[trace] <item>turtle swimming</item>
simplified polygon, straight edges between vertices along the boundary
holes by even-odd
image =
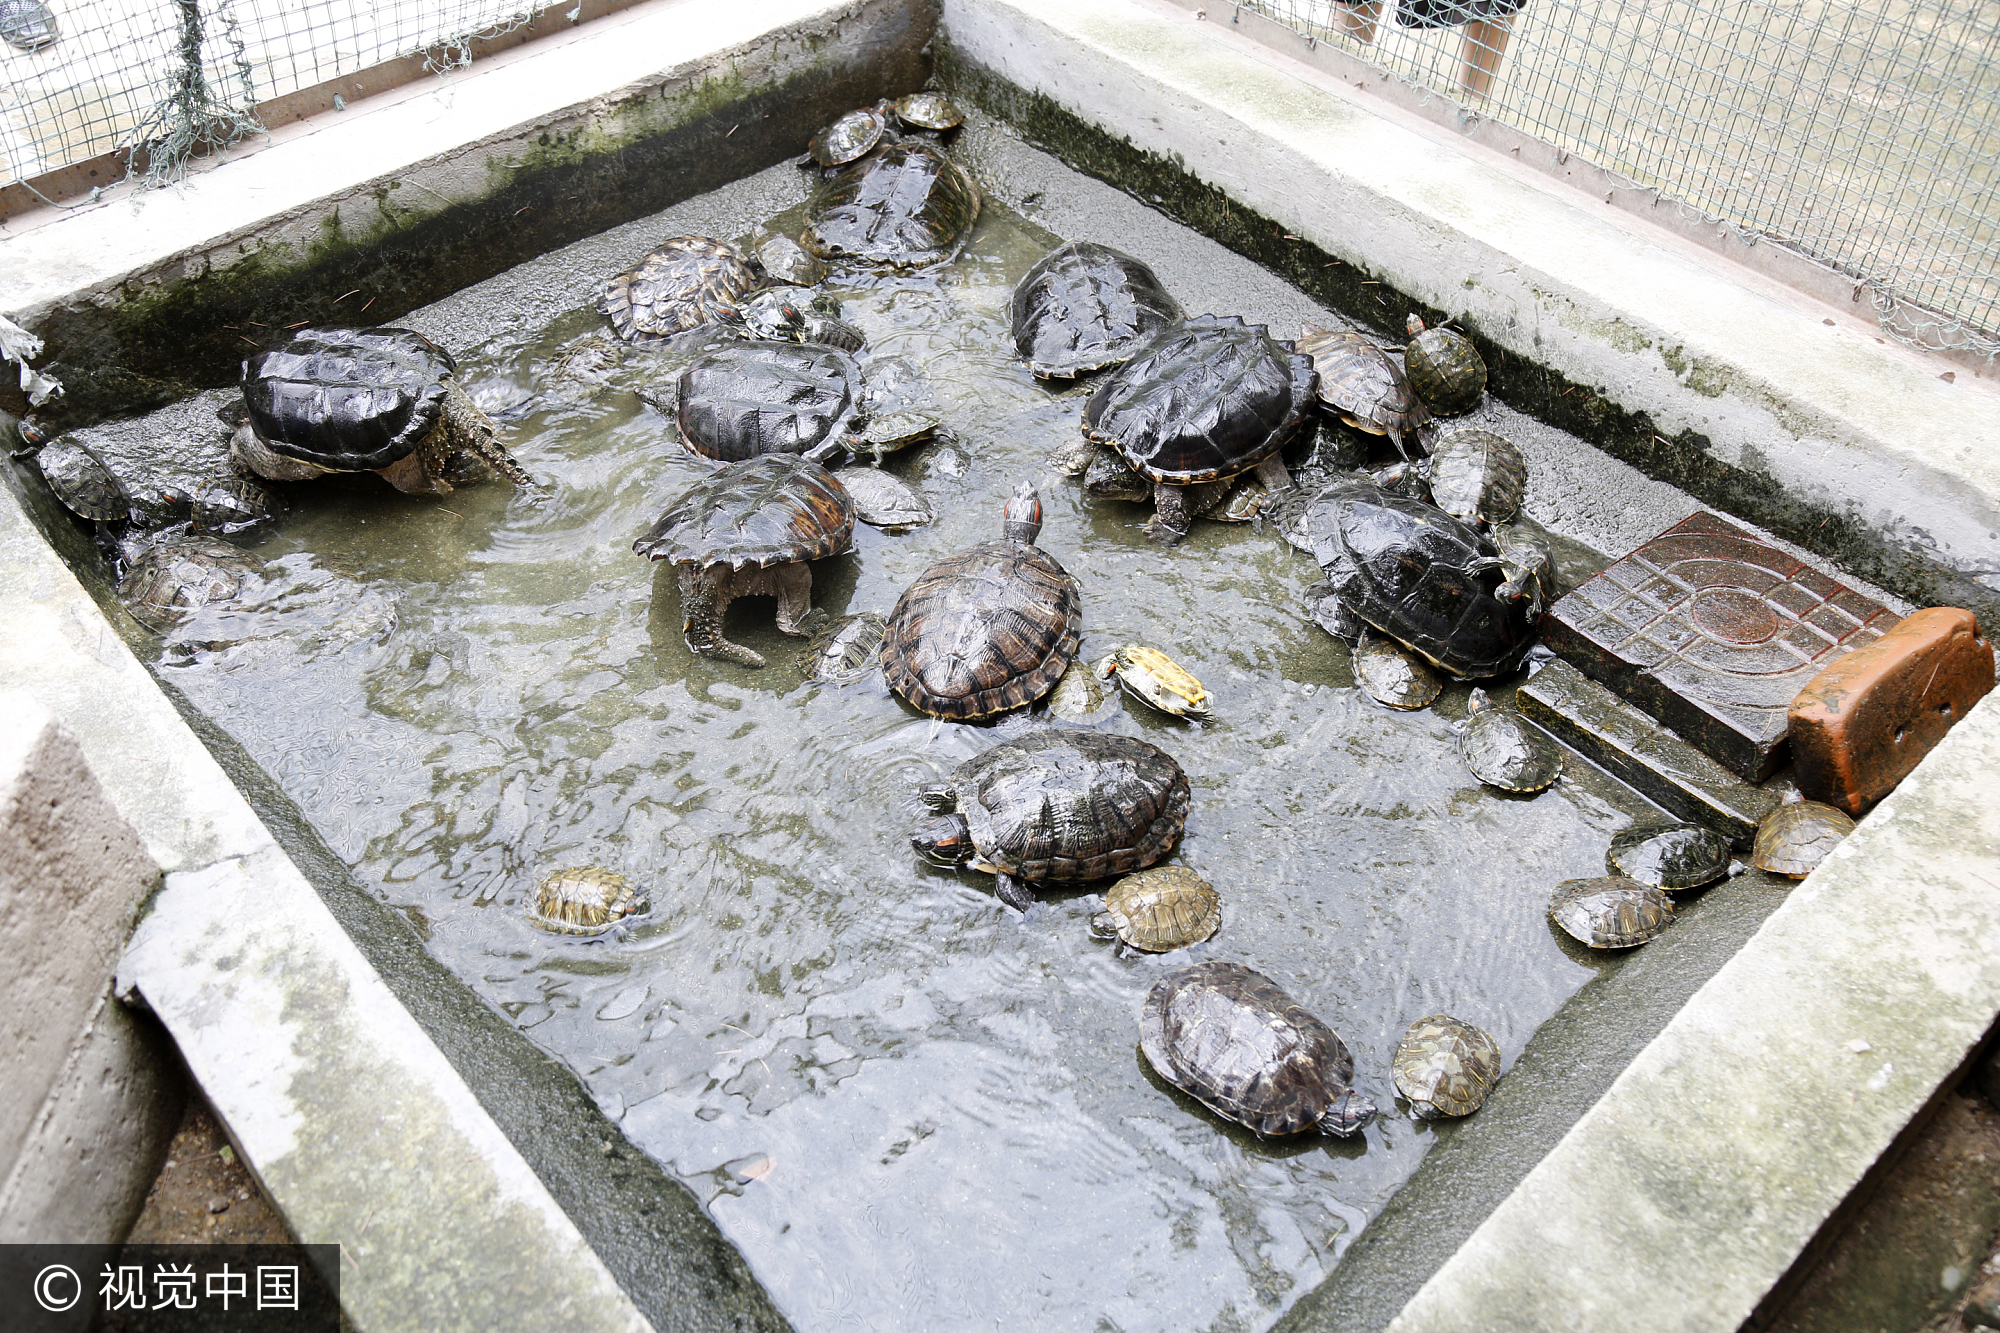
[[[1156,866],[1121,878],[1105,895],[1105,910],[1091,919],[1090,928],[1099,938],[1117,938],[1130,948],[1145,952],[1162,953],[1210,939],[1221,923],[1220,897],[1211,885],[1194,871],[1178,866]]]
[[[591,937],[605,933],[629,917],[649,910],[647,898],[624,876],[597,866],[561,868],[544,877],[533,892],[524,914],[530,924],[549,933]]]

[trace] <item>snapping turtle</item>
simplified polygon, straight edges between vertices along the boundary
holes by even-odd
[[[242,383],[247,420],[232,438],[231,455],[254,474],[268,480],[303,480],[334,472],[373,471],[405,493],[445,496],[453,492],[452,478],[465,472],[469,455],[520,487],[533,485],[523,467],[498,443],[497,428],[457,383],[455,359],[429,339],[409,329],[385,326],[363,329],[300,329],[285,343],[243,362]]]
[[[1383,350],[1357,332],[1330,330],[1307,322],[1295,346],[1310,357],[1317,374],[1319,399],[1346,423],[1371,434],[1387,434],[1405,459],[1411,455],[1404,435],[1414,436],[1420,452],[1427,446],[1432,416],[1403,373]]]
[[[837,480],[817,464],[790,454],[767,454],[722,467],[679,496],[633,549],[638,554],[678,564],[686,643],[691,651],[750,667],[764,667],[764,657],[723,637],[721,624],[729,602],[739,596],[775,594],[778,598],[777,624],[783,633],[804,637],[812,634],[811,573],[807,562],[847,550],[855,520],[853,503]]]
[[[860,328],[841,319],[841,305],[835,297],[800,286],[782,285],[758,290],[735,305],[721,307],[716,321],[730,331],[750,340],[775,340],[828,345],[850,353],[860,350],[866,338]]]
[[[1156,983],[1148,994],[1140,1019],[1141,1049],[1156,1072],[1218,1114],[1264,1136],[1283,1136],[1311,1129],[1344,1137],[1356,1133],[1377,1115],[1375,1106],[1353,1086],[1354,1060],[1347,1046],[1331,1028],[1301,1007],[1267,976],[1233,962],[1209,961],[1173,972]]]
[[[1468,768],[1480,782],[1517,794],[1536,793],[1552,785],[1563,771],[1562,752],[1542,730],[1512,710],[1496,707],[1482,688],[1471,691],[1467,718],[1460,736],[1460,749]]]
[[[1395,642],[1369,634],[1364,624],[1360,629],[1352,656],[1354,672],[1360,684],[1372,698],[1390,708],[1405,711],[1419,710],[1434,702],[1442,690],[1442,681],[1424,660]]]
[[[1732,855],[1729,840],[1719,833],[1693,823],[1671,822],[1636,824],[1615,834],[1606,855],[1607,872],[1672,891],[1697,888],[1727,875]]]
[[[598,300],[598,309],[608,316],[620,339],[640,345],[654,344],[718,319],[719,314],[761,283],[750,257],[732,243],[701,235],[672,236],[630,268],[607,281]]]
[[[912,846],[929,861],[945,867],[963,866],[996,874],[996,895],[1009,906],[1025,911],[1035,901],[1031,885],[1042,882],[1081,882],[1143,869],[1167,854],[1180,838],[1189,805],[1189,784],[1177,761],[1163,751],[1136,738],[1069,728],[1041,728],[1001,743],[959,765],[947,782],[925,788],[919,795],[933,810],[944,812],[913,831]]]
[[[1191,512],[1219,500],[1229,479],[1254,469],[1272,491],[1292,485],[1278,453],[1302,426],[1312,400],[1314,377],[1309,359],[1240,318],[1203,315],[1162,330],[1102,383],[1083,408],[1082,429],[1093,439],[1116,446],[1130,466],[1155,485],[1154,537],[1172,545],[1189,530]],[[1183,490],[1208,487],[1192,504]]]
[[[1656,937],[1673,922],[1674,904],[1660,888],[1619,876],[1564,881],[1556,887],[1548,911],[1552,921],[1577,940],[1594,949],[1633,948]]]
[[[919,268],[948,261],[958,253],[978,216],[981,196],[969,175],[940,148],[929,143],[906,141],[887,145],[836,170],[815,194],[802,243],[810,253],[827,260],[855,261],[898,268]]]
[[[1022,482],[1004,509],[1003,536],[942,559],[920,574],[897,599],[882,646],[882,667],[890,688],[922,713],[957,720],[977,719],[1030,703],[1051,690],[1075,657],[1081,634],[1080,593],[1074,580],[1053,557],[1033,544],[1041,525],[1041,505],[1032,483]]]
[[[849,684],[859,681],[878,669],[881,643],[886,623],[882,616],[872,613],[860,613],[833,620],[815,634],[798,659],[800,670],[808,680],[830,684]]]
[[[1433,504],[1454,517],[1483,528],[1513,519],[1520,508],[1527,481],[1527,465],[1518,448],[1504,437],[1486,430],[1458,429],[1439,438],[1426,469]]]
[[[526,920],[537,928],[554,934],[589,936],[603,934],[629,917],[649,910],[648,900],[626,877],[598,866],[559,869],[549,874],[538,885],[525,909]]]
[[[132,552],[116,591],[135,620],[156,633],[166,634],[204,606],[236,598],[248,582],[262,576],[263,564],[237,546],[200,536],[165,534]]]
[[[1759,823],[1751,855],[1751,863],[1760,869],[1799,880],[1809,875],[1856,826],[1855,821],[1834,806],[1815,801],[1803,800],[1780,805]]]
[[[1435,415],[1460,415],[1478,404],[1487,382],[1487,367],[1472,342],[1461,334],[1441,327],[1427,329],[1421,317],[1412,312],[1405,323],[1410,339],[1404,351],[1404,369],[1411,386]]]
[[[878,102],[875,106],[851,111],[838,117],[810,138],[807,151],[812,160],[822,167],[838,167],[855,161],[874,148],[882,139],[888,128],[888,102]]]
[[[1466,1116],[1479,1109],[1501,1075],[1501,1050],[1489,1033],[1446,1014],[1432,1014],[1413,1022],[1395,1051],[1392,1068],[1395,1087],[1410,1104],[1411,1114],[1418,1119]]]
[[[1114,681],[1127,693],[1162,712],[1199,721],[1210,720],[1213,715],[1208,694],[1197,678],[1161,651],[1142,644],[1127,644],[1101,659],[1094,671],[1100,680]]]
[[[1159,954],[1210,939],[1221,923],[1220,898],[1212,886],[1194,871],[1178,866],[1157,866],[1122,878],[1105,893],[1105,910],[1091,918],[1090,929],[1099,938],[1116,938],[1132,949]]]
[[[694,359],[675,380],[671,406],[659,386],[639,389],[641,399],[672,416],[688,449],[702,456],[730,462],[773,452],[800,453],[819,461],[841,450],[884,454],[929,437],[937,428],[936,418],[912,412],[873,413],[872,405],[883,398],[850,355],[832,346],[774,341],[745,341],[725,344]]]
[[[1107,246],[1091,242],[1073,242],[1055,248],[1030,268],[1013,289],[1010,306],[1012,338],[1017,352],[1037,378],[1070,378],[1127,360],[1163,328],[1181,319],[1182,309],[1144,262]]]

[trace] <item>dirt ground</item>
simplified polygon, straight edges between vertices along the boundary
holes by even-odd
[[[183,1120],[172,1141],[166,1161],[127,1240],[131,1243],[166,1244],[229,1244],[296,1243],[273,1206],[233,1150],[204,1098],[191,1094]]]

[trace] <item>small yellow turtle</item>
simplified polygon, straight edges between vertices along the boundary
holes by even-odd
[[[1105,894],[1106,910],[1092,917],[1089,929],[1100,938],[1116,937],[1132,948],[1147,952],[1164,952],[1198,943],[1213,935],[1221,923],[1220,899],[1215,889],[1193,871],[1177,866],[1155,867],[1122,878]]]
[[[1114,680],[1128,693],[1160,711],[1198,721],[1211,719],[1212,715],[1208,694],[1197,678],[1159,650],[1141,644],[1129,644],[1099,660],[1095,669],[1100,680]]]
[[[647,910],[649,905],[643,894],[623,876],[598,866],[563,868],[551,873],[538,885],[525,913],[529,923],[550,933],[573,935],[603,934],[625,918]]]

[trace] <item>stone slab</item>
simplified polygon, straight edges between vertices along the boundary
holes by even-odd
[[[1801,688],[1838,656],[1873,641],[1896,620],[1889,608],[1718,516],[1698,512],[1641,546],[1557,602],[1543,620],[1543,637],[1551,649],[1678,732],[1740,776],[1756,781],[1769,775],[1783,758],[1789,706]]]
[[[1889,629],[1878,641],[1850,652],[1813,678],[1793,701],[1788,715],[1796,783],[1803,794],[1858,817],[1891,791],[1995,683],[1995,655],[1969,610],[1936,606],[1915,613]]]
[[[1760,820],[1779,803],[1779,795],[1744,782],[1648,715],[1627,704],[1567,662],[1549,662],[1518,689],[1515,704],[1523,714],[1669,812],[1719,832],[1740,849],[1749,848]]]
[[[1691,1000],[1387,1327],[1398,1333],[1737,1333],[1859,1183],[1983,1043],[2000,1008],[2000,956],[1990,946],[2000,928],[2000,805],[1990,798],[2000,758],[2000,703],[1989,695]]]

